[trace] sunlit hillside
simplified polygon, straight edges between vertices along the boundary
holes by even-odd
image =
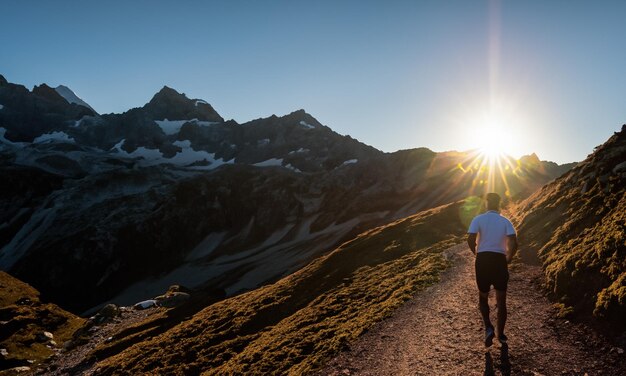
[[[521,258],[528,262],[540,262],[544,267],[547,287],[556,301],[560,303],[563,315],[574,313],[584,316],[592,314],[603,323],[612,322],[623,328],[626,324],[626,213],[626,125],[600,146],[584,161],[562,176],[538,191],[518,205],[513,211],[519,225],[520,239],[523,245]]]

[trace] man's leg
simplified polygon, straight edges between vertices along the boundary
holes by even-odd
[[[479,291],[479,309],[486,329],[493,326],[490,320],[490,311],[488,301],[489,292],[485,292]]]
[[[489,313],[489,308],[488,299],[489,293],[485,292],[479,291],[479,309],[481,313],[485,327],[485,346],[489,347],[493,344],[493,339],[495,335],[493,326],[490,320]]]
[[[506,290],[496,290],[497,312],[497,326],[498,338],[503,338],[505,325],[507,318],[506,295]]]

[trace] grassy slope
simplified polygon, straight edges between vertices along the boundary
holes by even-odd
[[[624,328],[626,313],[626,173],[614,167],[626,160],[626,130],[622,129],[575,168],[537,192],[519,205],[516,219],[519,224],[520,242],[527,249],[522,249],[522,257],[528,261],[540,261],[544,267],[547,286],[555,298],[559,299],[565,312],[573,311],[584,315],[591,314],[606,321],[618,323]]]
[[[39,292],[29,285],[14,278],[4,272],[0,271],[0,321],[4,322],[0,327],[0,348],[5,348],[8,352],[7,364],[18,364],[22,361],[29,360],[40,361],[53,354],[53,351],[35,340],[35,336],[42,331],[49,331],[54,335],[54,339],[61,347],[65,341],[70,339],[75,330],[84,325],[84,320],[52,304],[39,302]]]
[[[441,251],[459,241],[459,236],[466,231],[461,219],[464,208],[462,203],[455,203],[420,213],[388,225],[371,230],[344,244],[329,254],[314,261],[299,271],[271,285],[214,304],[201,311],[190,320],[153,339],[138,344],[98,364],[100,374],[134,374],[149,373],[172,374],[196,374],[203,371],[207,374],[302,374],[313,370],[372,325],[387,316],[417,291],[436,282],[440,272],[448,265]]]

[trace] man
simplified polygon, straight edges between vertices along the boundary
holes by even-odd
[[[498,339],[504,345],[507,340],[504,329],[507,316],[506,301],[506,293],[509,276],[508,266],[517,251],[517,241],[515,229],[509,220],[499,214],[500,196],[496,193],[488,193],[486,196],[487,212],[477,216],[472,220],[468,232],[467,242],[472,252],[476,255],[475,264],[476,280],[479,291],[479,309],[485,325],[485,347],[491,346],[495,335],[493,326],[490,320],[488,298],[490,289],[492,284],[496,290],[497,312],[497,321]]]

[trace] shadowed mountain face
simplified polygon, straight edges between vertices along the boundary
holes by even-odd
[[[547,286],[555,297],[562,303],[564,313],[570,310],[583,314],[589,314],[617,324],[623,328],[626,315],[626,124],[623,128],[575,167],[519,204],[516,213],[521,243],[528,246],[522,249],[522,258],[529,262],[541,262],[545,270]]]
[[[0,177],[11,184],[2,185],[0,201],[0,267],[39,288],[46,297],[77,313],[111,300],[124,305],[162,293],[170,284],[222,288],[229,295],[252,289],[292,272],[364,230],[431,208],[493,189],[510,198],[522,198],[571,167],[542,161],[532,156],[519,160],[503,159],[496,164],[475,153],[436,153],[424,148],[385,153],[333,131],[302,110],[240,124],[223,120],[207,102],[189,98],[165,86],[147,105],[119,114],[100,115],[47,89],[29,90],[1,79],[0,92]],[[22,119],[37,119],[36,126]]]

